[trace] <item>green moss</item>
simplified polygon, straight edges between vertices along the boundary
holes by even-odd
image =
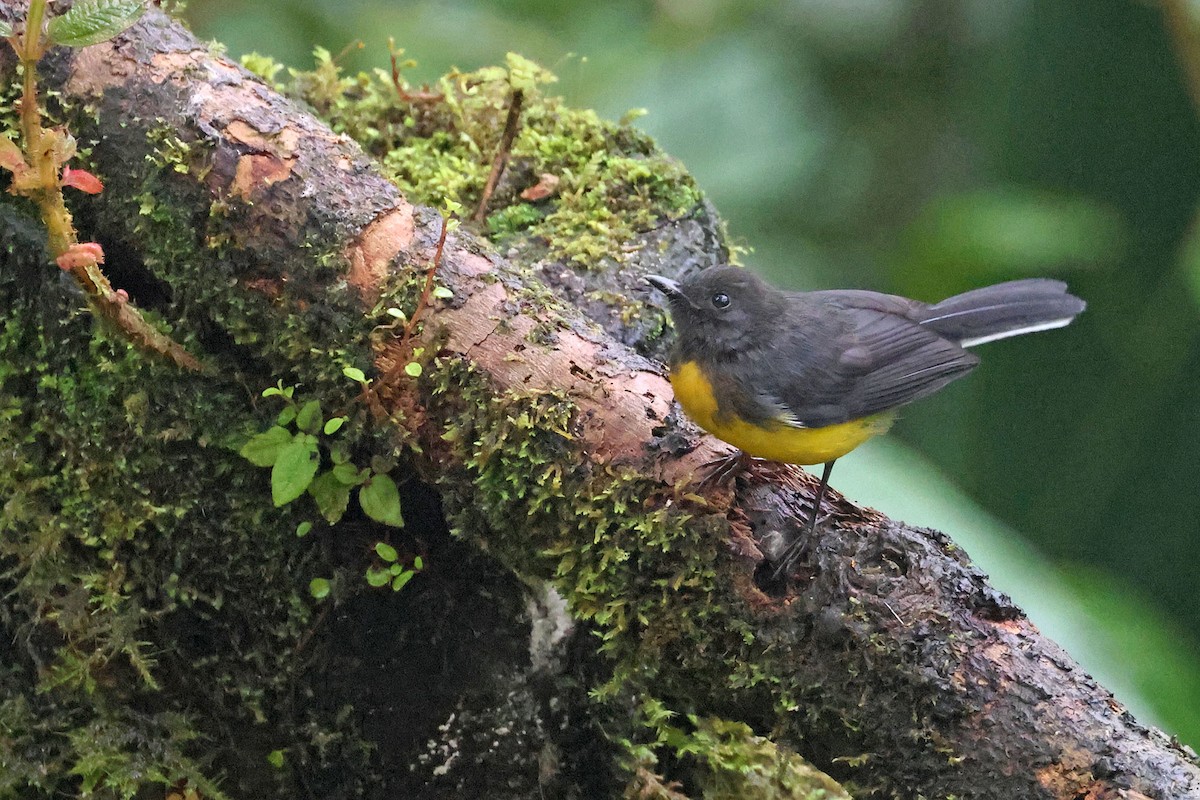
[[[653,745],[625,742],[630,758],[638,765],[626,790],[626,797],[661,797],[670,800],[685,800],[686,796],[674,789],[693,788],[707,800],[741,800],[746,797],[767,800],[849,800],[849,796],[841,786],[797,754],[756,734],[743,722],[689,714],[683,724],[678,723],[679,717],[654,698],[644,698],[637,708],[644,728],[653,732]],[[659,751],[666,751],[677,761],[676,772],[685,776],[691,788],[675,781],[671,787],[654,771],[659,764]]]
[[[545,218],[546,212],[531,203],[519,203],[499,209],[490,214],[487,219],[489,236],[494,240],[504,241],[535,226]]]
[[[531,113],[529,143],[519,138],[514,151],[524,144],[531,144],[529,155],[537,173],[546,172],[562,176],[558,197],[541,223],[531,226],[528,234],[549,240],[551,255],[585,267],[598,265],[606,259],[622,261],[622,247],[631,244],[638,233],[650,230],[665,219],[688,213],[702,198],[679,163],[654,149],[651,141],[634,136],[601,139],[594,136],[597,131],[615,133],[590,111],[556,112],[547,120],[545,109]],[[584,147],[562,154],[557,152],[562,141],[578,142],[574,137],[582,135]],[[546,119],[546,130],[537,128],[539,118]]]
[[[606,261],[621,262],[636,237],[668,219],[690,213],[703,197],[681,165],[655,148],[652,139],[628,126],[604,121],[591,111],[567,108],[559,98],[542,94],[540,86],[554,77],[511,54],[506,68],[487,68],[471,73],[452,73],[442,78],[433,91],[417,93],[406,87],[407,96],[401,97],[387,74],[341,76],[326,53],[319,53],[315,71],[294,74],[294,90],[323,113],[336,130],[352,136],[380,161],[387,173],[413,202],[439,207],[449,198],[469,209],[478,205],[499,142],[515,86],[524,92],[519,132],[513,143],[508,170],[489,206],[487,232],[498,245],[545,246],[550,257],[591,269]],[[544,173],[559,179],[556,194],[530,203],[518,197],[521,191],[534,185]]]
[[[22,87],[20,81],[15,80],[0,87],[0,135],[4,135],[11,139],[16,140],[19,136],[19,99],[22,94]],[[6,169],[4,174],[8,174]]]
[[[283,65],[275,61],[272,57],[254,52],[242,56],[240,61],[243,66],[278,91],[283,91],[282,85],[276,81],[278,74],[284,69]]]
[[[152,163],[159,168],[166,169],[185,174],[191,170],[196,160],[196,155],[193,151],[193,145],[180,139],[177,130],[163,122],[161,126],[148,132],[148,140],[154,145],[154,154],[152,158]]]
[[[193,219],[206,198],[182,196],[174,173],[202,168],[193,148],[166,137],[158,144],[159,162],[101,165],[110,191],[89,215],[103,231],[127,230],[156,279],[167,281],[161,317],[177,321],[190,349],[231,357],[218,372],[195,377],[147,359],[121,339],[95,336],[92,319],[52,266],[38,262],[37,228],[28,228],[32,241],[12,241],[20,225],[0,225],[0,297],[6,310],[0,334],[0,636],[16,644],[0,672],[0,798],[76,795],[123,798],[183,780],[209,797],[222,797],[211,778],[223,772],[252,796],[290,795],[297,769],[310,781],[358,792],[379,781],[369,748],[356,731],[355,716],[329,700],[318,660],[297,659],[296,644],[310,639],[317,622],[307,584],[314,575],[331,575],[343,586],[364,588],[359,559],[329,560],[318,536],[296,539],[296,524],[313,508],[274,509],[266,476],[235,452],[278,411],[256,397],[279,376],[305,375],[302,391],[331,408],[347,409],[356,423],[339,434],[349,446],[382,450],[341,370],[347,364],[370,366],[369,328],[355,294],[330,277],[340,268],[335,254],[310,251],[305,259],[276,266],[310,291],[276,298],[227,290],[236,275],[250,272],[234,241],[238,208],[229,206],[198,236]],[[289,771],[266,767],[266,753],[283,748],[289,751]],[[271,303],[285,305],[291,314],[272,314]],[[200,339],[220,330],[217,342]]]
[[[305,631],[311,612],[291,588],[313,554],[270,532],[280,517],[262,499],[261,481],[218,444],[248,420],[238,388],[205,386],[102,339],[87,340],[86,317],[42,335],[32,307],[14,302],[0,338],[0,407],[7,409],[0,431],[0,497],[0,551],[7,608],[22,614],[4,619],[8,639],[27,642],[25,651],[11,661],[0,715],[18,717],[28,709],[29,688],[36,688],[38,726],[22,725],[23,735],[0,737],[0,762],[21,765],[41,751],[39,732],[63,736],[55,747],[63,771],[41,773],[56,784],[34,782],[28,785],[62,792],[75,780],[79,791],[130,798],[143,783],[169,784],[186,777],[194,785],[207,785],[203,772],[183,754],[196,751],[202,730],[187,724],[183,709],[194,703],[233,705],[249,725],[283,695],[296,670],[287,663],[287,642]],[[153,713],[135,711],[160,691],[164,684],[172,686],[171,708]],[[226,643],[219,653],[199,654],[190,639],[200,632]],[[247,538],[246,529],[268,534]]]
[[[716,718],[693,718],[689,719],[694,728],[690,733],[675,729],[670,734],[670,743],[678,756],[695,760],[704,797],[708,800],[738,800],[749,796],[766,800],[848,800],[849,795],[831,779],[797,755],[752,732],[744,723]]]

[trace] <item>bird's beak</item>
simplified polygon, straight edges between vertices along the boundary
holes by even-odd
[[[677,282],[673,280],[657,275],[647,275],[643,278],[645,282],[664,293],[669,298],[677,298],[683,295]]]

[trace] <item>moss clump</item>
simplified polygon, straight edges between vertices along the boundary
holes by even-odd
[[[354,797],[381,783],[370,747],[321,669],[318,605],[307,591],[311,577],[332,575],[341,601],[366,587],[362,559],[352,546],[338,559],[325,552],[327,534],[297,540],[294,530],[309,508],[273,508],[266,476],[236,453],[278,411],[256,397],[280,377],[301,385],[304,396],[356,415],[355,387],[341,375],[347,364],[369,369],[371,320],[364,319],[358,297],[337,276],[341,265],[333,249],[272,260],[236,247],[238,207],[228,204],[210,214],[207,194],[181,173],[204,168],[202,149],[164,135],[162,122],[132,117],[114,136],[132,138],[96,149],[107,161],[89,164],[107,183],[102,199],[80,201],[75,218],[113,241],[112,274],[142,308],[176,324],[191,351],[212,353],[221,367],[201,377],[185,375],[132,351],[124,341],[97,336],[81,302],[40,248],[45,235],[22,207],[0,203],[0,408],[0,636],[13,645],[0,668],[0,799],[78,795],[121,798],[181,782],[207,796],[293,796],[298,782]],[[387,452],[363,426],[349,426],[339,435],[349,446]],[[286,287],[280,293],[229,291],[233,283],[258,279]],[[155,160],[126,158],[150,141]],[[91,119],[77,119],[76,136],[88,138]],[[372,537],[361,525],[350,527],[349,540]],[[277,767],[267,757],[275,751],[287,753]]]
[[[604,121],[591,111],[567,108],[560,98],[545,95],[540,87],[555,80],[554,76],[523,58],[510,54],[505,66],[443,76],[432,90],[415,91],[403,84],[399,92],[387,74],[342,76],[327,52],[318,50],[315,71],[293,74],[293,91],[317,108],[337,131],[347,133],[378,159],[386,173],[414,202],[440,207],[447,198],[469,209],[478,205],[497,149],[515,88],[524,93],[519,132],[513,143],[509,164],[490,205],[486,231],[498,245],[545,248],[550,258],[593,269],[606,261],[621,262],[637,237],[666,221],[692,213],[703,197],[681,164],[658,150],[650,138],[628,126]],[[522,200],[520,193],[538,183],[545,174],[556,179],[556,189],[540,200]],[[274,65],[257,57],[252,62],[261,73],[274,74]]]
[[[642,649],[648,625],[655,632],[655,650],[667,639],[701,635],[688,608],[707,599],[715,606],[720,590],[715,581],[716,538],[703,536],[704,525],[691,522],[689,515],[668,504],[652,481],[636,474],[604,470],[594,475],[576,453],[574,404],[559,392],[509,393],[498,397],[469,363],[454,359],[438,359],[432,377],[432,402],[447,425],[443,436],[466,475],[452,474],[442,479],[445,495],[461,501],[450,506],[455,529],[483,533],[487,550],[526,578],[551,580],[566,599],[575,618],[594,623],[608,650]]]
[[[96,791],[104,796],[131,797],[142,783],[170,784],[182,778],[194,786],[209,786],[205,773],[189,756],[213,746],[193,741],[220,733],[194,724],[184,710],[192,703],[221,706],[250,723],[280,696],[292,671],[280,661],[280,644],[305,630],[310,615],[288,570],[306,571],[307,554],[279,536],[244,537],[243,530],[271,531],[273,514],[266,502],[240,507],[234,497],[262,495],[248,471],[219,446],[231,411],[229,389],[214,391],[101,340],[86,340],[87,319],[55,323],[5,292],[9,316],[0,337],[0,497],[0,559],[5,600],[1,620],[6,640],[24,643],[6,661],[0,715],[5,721],[0,747],[9,797]],[[236,645],[229,613],[241,602],[253,603],[257,614],[242,616]],[[196,644],[210,637],[225,643],[216,653]],[[202,671],[213,682],[205,689],[196,678]],[[262,667],[280,681],[263,680]],[[163,686],[173,689],[164,706]]]
[[[653,700],[646,700],[641,707],[642,714],[647,717],[647,725],[655,730],[656,742],[680,760],[680,771],[688,772],[707,800],[740,800],[747,798],[766,800],[847,800],[851,797],[837,783],[800,757],[769,740],[755,735],[747,724],[714,717],[689,716],[686,726],[677,726],[670,721],[673,715]],[[657,796],[670,800],[679,800],[680,795],[664,785],[660,777],[652,771],[658,759],[648,747],[633,748],[642,765],[626,789],[626,796]]]

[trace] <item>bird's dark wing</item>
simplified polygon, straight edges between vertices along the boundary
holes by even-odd
[[[819,427],[851,420],[892,409],[928,395],[969,371],[979,362],[976,356],[917,322],[926,304],[894,296],[862,291],[831,291],[795,295],[767,362],[777,365],[773,374],[755,382],[758,387],[771,387],[776,390],[761,398],[762,407],[778,407],[803,427]]]

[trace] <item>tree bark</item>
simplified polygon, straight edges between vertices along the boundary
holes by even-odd
[[[279,379],[352,404],[340,366],[357,362],[386,377],[415,357],[426,367],[419,379],[377,380],[376,395],[389,416],[364,443],[368,456],[400,457],[421,478],[405,487],[406,533],[430,566],[395,598],[349,588],[329,612],[314,610],[308,636],[291,641],[293,659],[308,662],[305,687],[326,679],[339,688],[289,706],[348,705],[357,731],[375,746],[373,791],[502,797],[636,795],[791,796],[838,788],[819,776],[779,777],[799,753],[861,797],[1200,798],[1200,769],[1192,752],[1136,720],[986,580],[947,535],[899,524],[830,492],[830,516],[793,580],[773,583],[768,557],[802,530],[815,480],[797,468],[757,469],[730,491],[697,489],[693,475],[726,449],[677,415],[660,363],[659,313],[637,299],[639,268],[672,274],[726,257],[708,213],[665,223],[638,240],[629,267],[597,275],[562,264],[512,264],[466,233],[450,235],[436,278],[454,292],[424,317],[421,356],[379,331],[380,307],[405,300],[432,260],[442,218],[407,202],[356,146],[152,9],[142,22],[113,42],[48,57],[42,79],[60,93],[78,137],[95,139],[90,159],[108,188],[78,215],[114,255],[108,267],[137,303],[158,310],[209,368],[204,378],[178,378],[181,403],[242,392],[243,400]],[[185,708],[208,737],[229,791],[251,792],[299,781],[353,794],[350,783],[299,766],[282,778],[260,757],[280,742],[214,719],[228,709],[194,708],[196,676],[166,664],[155,703]],[[364,518],[320,533],[319,558],[359,567],[363,545],[386,535]],[[183,450],[160,474],[168,489],[199,459],[218,458],[201,447]],[[677,713],[668,726],[693,744],[688,754],[673,752],[646,699]],[[9,633],[48,625],[14,600],[2,620]],[[282,513],[246,537],[289,537],[295,519]],[[733,773],[770,773],[770,790],[728,783]],[[137,634],[168,648],[173,636],[149,623]],[[6,302],[28,304],[29,286],[6,285]],[[636,299],[597,301],[596,281]],[[718,754],[717,738],[739,754],[736,769]],[[720,739],[714,720],[748,725]],[[202,663],[219,638],[181,659]],[[133,397],[138,378],[126,375],[117,396]],[[6,538],[20,533],[11,513],[0,520]],[[55,292],[49,267],[33,291]],[[7,393],[38,402],[24,382]],[[271,505],[261,491],[244,502]],[[160,382],[171,373],[147,366]]]

